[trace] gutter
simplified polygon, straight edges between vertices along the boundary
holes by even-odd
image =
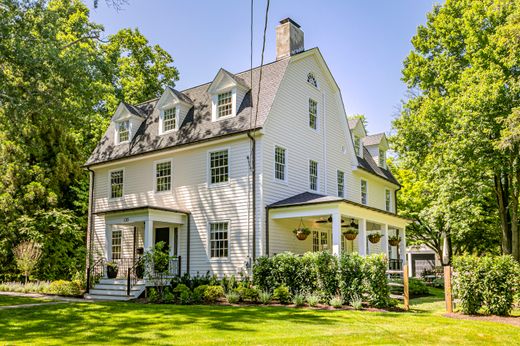
[[[251,186],[252,184],[252,264],[254,264],[256,257],[256,142],[255,138],[251,134],[250,130],[247,134],[251,141],[252,145],[251,161],[252,179]]]

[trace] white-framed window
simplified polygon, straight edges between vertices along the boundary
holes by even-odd
[[[126,120],[125,121],[121,121],[117,123],[117,135],[118,143],[123,143],[129,141],[130,132],[129,131],[129,122],[130,121]]]
[[[361,203],[365,205],[367,205],[368,201],[368,188],[367,181],[362,179],[361,180]]]
[[[229,222],[211,222],[210,225],[210,258],[227,258],[229,255]]]
[[[275,179],[281,181],[287,181],[287,164],[286,149],[278,146],[275,146]]]
[[[379,157],[378,155],[379,166],[383,168],[386,168],[386,152],[384,150],[380,149],[379,150]]]
[[[389,189],[385,189],[385,207],[386,211],[391,212],[392,210],[392,201],[391,192]]]
[[[176,129],[177,127],[177,108],[175,107],[171,107],[173,108],[168,108],[163,110],[162,119],[162,133],[165,133]]]
[[[338,197],[344,198],[345,194],[344,192],[345,188],[345,175],[343,171],[338,170],[337,173],[337,193]]]
[[[318,189],[318,163],[317,161],[309,160],[309,186],[310,190],[315,191],[319,190]]]
[[[217,95],[217,119],[223,117],[232,115],[233,102],[232,99],[232,91],[228,91]]]
[[[222,150],[214,151],[209,153],[210,184],[214,184],[227,183],[229,180],[229,163],[228,152],[227,148]]]
[[[159,162],[155,164],[156,191],[157,192],[171,191],[172,171],[172,161],[162,161],[164,162]]]
[[[313,236],[313,252],[325,251],[329,250],[329,244],[328,239],[329,241],[328,232],[326,231],[314,231],[312,232]]]
[[[317,88],[318,88],[318,84],[316,79],[313,73],[311,72],[309,72],[307,76],[307,82],[313,86]]]
[[[122,170],[115,170],[110,172],[110,198],[112,199],[121,198],[123,197],[124,177],[124,170],[120,169]]]
[[[309,114],[309,125],[312,129],[316,130],[318,125],[318,120],[317,116],[318,112],[318,103],[314,100],[309,98],[309,110],[308,108]]]
[[[361,140],[358,136],[354,136],[354,148],[356,155],[361,156]]]
[[[122,231],[120,230],[113,230],[112,233],[111,251],[112,255],[112,260],[116,260],[121,259],[122,249]]]

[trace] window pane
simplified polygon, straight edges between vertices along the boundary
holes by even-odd
[[[315,161],[310,160],[309,163],[309,180],[310,186],[309,186],[311,190],[316,191],[318,190],[318,163]]]
[[[361,203],[363,204],[367,204],[367,182],[365,180],[361,180]]]
[[[122,231],[120,230],[115,230],[113,231],[112,232],[112,258],[113,260],[117,259],[121,259],[122,236]]]
[[[386,210],[388,211],[391,211],[391,194],[390,190],[385,190],[386,196],[385,195],[386,199],[386,204],[385,202],[386,206]]]
[[[228,181],[229,177],[228,176],[229,171],[228,166],[228,150],[219,151],[210,153],[210,166],[211,184],[223,183]]]
[[[217,223],[210,223],[210,257],[215,258],[227,257],[228,255],[229,244],[228,243],[228,222],[221,222]]]
[[[119,143],[123,142],[128,141],[129,137],[129,123],[128,121],[124,121],[119,123],[118,127]]]
[[[232,114],[232,95],[231,91],[229,92],[223,93],[218,95],[217,112],[217,118],[230,115]]]
[[[317,129],[317,102],[311,99],[309,99],[309,126],[313,129]]]
[[[171,189],[171,162],[164,162],[162,163],[158,163],[156,166],[156,191],[160,192],[163,191],[167,191]]]
[[[286,166],[286,150],[283,148],[279,147],[275,147],[275,178],[279,180],[285,181],[286,179],[286,172],[285,174]]]
[[[312,73],[309,73],[307,77],[307,82],[315,87],[318,87],[316,79]]]
[[[163,117],[163,132],[174,130],[176,127],[176,107],[164,110]]]
[[[320,251],[320,245],[319,236],[319,232],[315,231],[313,231],[313,252],[317,252]]]
[[[120,171],[114,171],[109,174],[111,174],[110,178],[111,182],[111,198],[119,198],[123,196],[123,170],[118,170]]]
[[[338,196],[339,197],[344,197],[344,172],[340,171],[337,171],[337,186],[338,192],[337,190]]]

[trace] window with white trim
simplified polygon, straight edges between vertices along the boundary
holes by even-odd
[[[379,157],[378,155],[379,166],[383,168],[386,168],[386,152],[384,150],[380,149],[379,150]]]
[[[286,181],[287,177],[287,171],[286,173],[287,168],[286,159],[286,149],[283,148],[278,146],[275,146],[275,179],[282,181]]]
[[[362,179],[361,182],[361,203],[365,205],[367,204],[368,200],[368,190],[367,181]]]
[[[229,179],[229,170],[228,149],[210,152],[210,183],[213,184],[226,183]]]
[[[175,106],[172,108],[164,109],[163,111],[162,128],[162,132],[164,133],[170,131],[175,130],[177,125],[176,123],[177,121],[176,114],[177,110]]]
[[[318,110],[317,112],[318,105],[316,101],[312,99],[309,99],[309,125],[311,128],[316,130],[317,128],[317,116]]]
[[[329,250],[328,236],[328,232],[326,231],[313,231],[313,252],[316,252]]]
[[[171,190],[171,184],[172,172],[171,161],[167,161],[165,162],[161,162],[156,164],[156,191],[159,192],[167,191]]]
[[[318,189],[318,162],[311,160],[309,162],[309,186],[310,190],[315,191],[319,190]]]
[[[385,189],[385,207],[386,211],[387,211],[391,212],[392,204],[391,191],[389,189]]]
[[[121,198],[123,195],[124,174],[124,170],[116,170],[118,171],[114,171],[110,172],[110,191],[111,189],[110,196],[112,198]]]
[[[317,80],[316,79],[313,73],[309,72],[311,73],[308,73],[307,78],[307,82],[313,86],[317,88],[318,86]]]
[[[217,100],[217,119],[223,117],[228,116],[232,114],[232,93],[233,92],[229,91],[228,92],[222,93],[218,95]]]
[[[345,175],[343,171],[338,170],[337,173],[337,193],[338,197],[340,197],[344,198],[345,182]]]
[[[112,233],[112,242],[111,244],[112,260],[116,260],[121,259],[122,247],[122,231],[120,230],[113,230]]]
[[[216,222],[214,223],[210,223],[210,258],[224,258],[228,257],[229,251],[229,222]]]
[[[127,142],[129,139],[129,122],[127,119],[126,121],[122,121],[117,123],[118,129],[118,143],[120,143]]]

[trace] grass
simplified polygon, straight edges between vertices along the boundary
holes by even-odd
[[[35,298],[21,297],[0,295],[0,307],[3,306],[17,305],[26,304],[38,303],[48,301],[50,300]]]
[[[450,319],[442,316],[443,303],[435,291],[435,296],[412,300],[412,312],[405,313],[389,312],[331,311],[287,308],[281,307],[255,307],[149,305],[134,303],[74,303],[5,310],[0,310],[0,344],[92,344],[109,343],[114,345],[134,343],[177,344],[367,344],[512,344],[520,343],[520,328],[498,323]]]

